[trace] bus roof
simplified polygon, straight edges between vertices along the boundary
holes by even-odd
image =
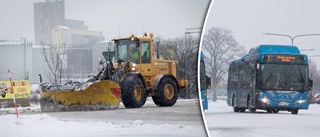
[[[243,57],[259,54],[300,54],[300,53],[299,49],[295,46],[289,45],[260,45],[258,46],[250,49],[249,54],[248,54]]]
[[[237,64],[242,62],[246,62],[246,60],[255,59],[263,59],[263,56],[267,54],[276,54],[280,55],[284,54],[289,55],[300,55],[305,56],[306,60],[307,58],[307,56],[303,54],[300,54],[300,51],[297,46],[289,45],[260,45],[254,48],[251,48],[248,54],[244,55],[241,59],[237,60],[231,62],[231,64]],[[307,60],[306,63],[307,65]]]
[[[200,61],[204,61],[204,55],[202,51],[200,53]]]
[[[264,54],[270,54],[274,53],[279,54],[300,54],[300,53],[299,49],[295,46],[289,45],[259,45],[258,48],[257,53]]]

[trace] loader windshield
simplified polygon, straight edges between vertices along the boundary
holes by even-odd
[[[140,43],[136,40],[132,40],[128,39],[126,40],[121,40],[115,41],[115,56],[117,60],[130,61],[134,61],[132,62],[138,63],[139,61],[139,55],[138,48],[139,50],[138,44]]]

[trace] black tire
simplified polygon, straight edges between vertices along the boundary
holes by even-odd
[[[250,113],[256,113],[256,108],[254,108],[250,107],[249,109]]]
[[[143,85],[143,83],[141,79],[135,75],[128,75],[121,83],[121,98],[123,103],[126,108],[138,108],[142,107],[145,103],[147,98],[146,91],[146,90]]]
[[[279,113],[279,110],[276,109],[271,112],[275,113]]]
[[[178,86],[176,82],[173,78],[169,77],[163,77],[158,84],[157,89],[157,91],[155,91],[155,95],[153,96],[152,97],[154,103],[158,106],[173,106],[176,102],[178,98]]]
[[[268,109],[267,112],[268,113],[272,113],[272,110]]]
[[[298,114],[298,109],[295,109],[290,112],[293,114]]]
[[[239,112],[245,112],[246,108],[242,107],[239,109]]]
[[[233,106],[233,111],[235,112],[239,112],[240,110],[240,108],[235,106]]]

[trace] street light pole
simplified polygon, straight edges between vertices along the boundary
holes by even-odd
[[[185,31],[185,36],[186,40],[188,40],[187,44],[188,43],[190,42],[190,34],[196,33],[200,33],[202,32],[202,28],[186,28]],[[190,91],[189,87],[190,86],[186,87],[186,91],[185,98],[188,99],[190,98]],[[188,75],[188,71],[191,69],[187,68],[187,70],[185,67],[184,72],[185,70],[184,74],[185,72],[185,77],[188,81],[189,78]],[[189,37],[186,36],[189,35]]]
[[[300,51],[314,51],[314,49],[300,49]]]
[[[308,56],[309,58],[312,57],[320,57],[320,55],[312,55]]]
[[[291,45],[293,45],[294,40],[296,37],[311,36],[320,35],[320,33],[312,34],[308,34],[296,35],[293,37],[289,35],[285,34],[270,33],[262,33],[265,35],[269,35],[284,36],[289,37],[291,40]]]

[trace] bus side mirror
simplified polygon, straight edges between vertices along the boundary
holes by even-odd
[[[206,86],[210,88],[211,82],[211,77],[206,76]]]
[[[310,89],[313,87],[313,80],[309,79],[308,84],[310,85],[308,85]]]

